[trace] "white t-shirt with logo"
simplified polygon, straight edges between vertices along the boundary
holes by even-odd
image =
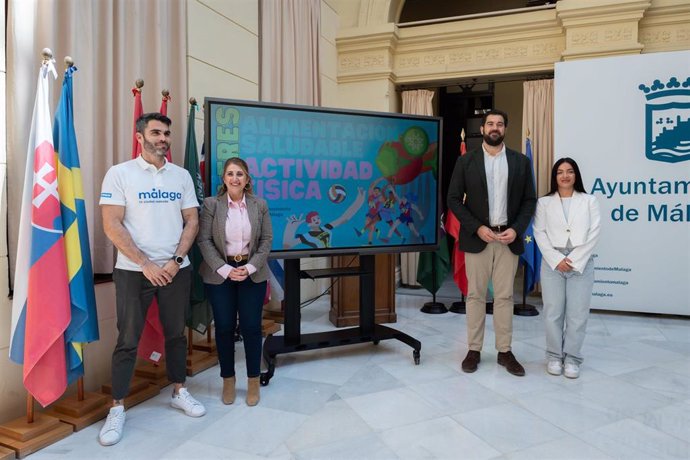
[[[140,157],[111,167],[103,180],[99,205],[116,205],[125,207],[123,223],[138,248],[153,262],[161,266],[170,260],[175,253],[183,230],[182,210],[199,206],[191,176],[185,169],[167,162],[160,170]],[[142,271],[140,266],[119,251],[115,268],[133,271]],[[190,264],[189,260],[186,256],[182,268]]]

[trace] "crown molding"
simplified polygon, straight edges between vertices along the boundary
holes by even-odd
[[[638,41],[639,22],[651,4],[651,0],[605,0],[596,2],[588,0],[561,0],[556,7],[556,12],[564,27],[566,36],[566,48],[562,56],[564,60],[597,57],[609,55],[634,54],[639,54],[645,46]]]
[[[412,84],[422,82],[448,81],[467,77],[553,71],[556,61],[685,49],[690,49],[690,0],[560,0],[554,9],[535,11],[503,16],[478,18],[398,28],[394,23],[362,26],[339,31],[336,41],[338,56],[338,83],[389,80],[394,84]]]
[[[338,82],[364,81],[368,79],[379,79],[386,75],[395,83],[415,81],[432,76],[434,80],[474,74],[495,74],[514,73],[516,69],[544,71],[552,71],[554,62],[559,61],[565,48],[564,33],[554,10],[543,10],[512,15],[502,18],[492,17],[404,28],[400,29],[391,24],[344,30],[339,33],[336,42],[338,53]]]
[[[556,13],[565,26],[606,22],[621,20],[640,19],[644,13],[651,5],[651,0],[615,0],[601,1],[581,0],[562,0],[556,3]]]
[[[639,40],[644,46],[643,53],[670,51],[674,51],[690,49],[690,3],[686,0],[653,0],[651,9],[647,10],[644,17],[639,23]]]

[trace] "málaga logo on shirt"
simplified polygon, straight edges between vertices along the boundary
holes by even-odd
[[[681,83],[677,77],[672,77],[665,83],[657,79],[649,86],[641,83],[638,88],[645,93],[646,101],[646,157],[651,160],[673,163],[690,160],[690,76]]]
[[[172,202],[177,201],[182,199],[182,193],[173,191],[170,192],[156,188],[152,188],[150,191],[146,191],[138,192],[138,197],[139,201],[143,203],[166,202]]]

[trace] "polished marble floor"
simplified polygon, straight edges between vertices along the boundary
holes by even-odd
[[[459,364],[467,351],[465,316],[456,314],[428,315],[418,311],[427,298],[402,290],[396,295],[398,322],[390,325],[422,341],[421,364],[415,367],[410,347],[393,340],[284,355],[279,356],[275,377],[261,391],[261,404],[252,408],[244,403],[246,381],[239,378],[237,403],[225,407],[220,400],[221,380],[216,367],[188,379],[189,390],[207,406],[207,416],[194,420],[169,407],[169,387],[157,397],[128,410],[124,439],[114,447],[101,447],[97,441],[100,422],[32,455],[30,459],[252,459],[259,458],[294,459],[613,459],[690,458],[690,320],[684,318],[593,312],[589,322],[581,378],[574,380],[548,375],[544,368],[544,332],[541,317],[514,317],[513,351],[526,368],[526,377],[513,377],[496,364],[492,323],[489,315],[482,361],[476,374],[463,374]],[[333,329],[328,319],[328,298],[324,298],[303,309],[303,333]],[[237,370],[240,377],[245,371],[243,364]],[[237,362],[244,359],[240,346]]]

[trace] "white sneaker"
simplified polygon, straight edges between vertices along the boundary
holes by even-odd
[[[206,408],[189,393],[186,388],[181,388],[177,394],[173,394],[171,401],[171,406],[184,411],[186,415],[193,417],[200,417],[206,414]]]
[[[106,421],[99,434],[99,443],[104,446],[111,446],[117,443],[122,439],[124,426],[126,417],[124,406],[121,405],[112,407],[109,411]]]
[[[547,372],[552,375],[561,375],[563,370],[563,366],[560,360],[559,360],[552,359],[548,361],[547,366]]]
[[[579,377],[580,369],[579,364],[569,362],[565,364],[564,376],[568,378],[575,379]]]

